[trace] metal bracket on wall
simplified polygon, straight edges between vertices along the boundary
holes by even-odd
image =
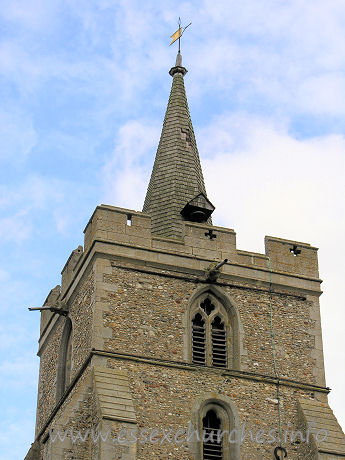
[[[67,304],[64,302],[59,300],[53,305],[55,306],[47,306],[47,305],[40,307],[29,307],[28,310],[31,311],[50,311],[54,313],[56,313],[63,316],[67,316],[68,315],[68,311]]]

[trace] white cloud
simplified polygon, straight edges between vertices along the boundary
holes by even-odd
[[[319,255],[320,277],[326,279],[322,287],[325,292],[321,298],[321,304],[327,384],[333,388],[332,396],[333,408],[341,423],[345,425],[345,399],[343,392],[345,377],[343,370],[339,374],[339,363],[344,362],[345,340],[343,330],[345,319],[345,304],[342,288],[345,275],[343,260],[345,253],[344,237],[345,231],[344,178],[345,170],[345,138],[337,134],[306,140],[295,140],[281,125],[277,126],[272,122],[234,114],[215,121],[198,134],[200,153],[209,152],[210,145],[214,145],[213,156],[203,161],[207,189],[210,198],[216,205],[214,223],[233,228],[237,233],[237,246],[241,249],[264,253],[263,241],[266,234],[284,238],[307,242],[320,248]],[[237,130],[239,122],[242,129]]]
[[[187,56],[185,60],[187,67],[193,68],[193,87],[191,95],[197,98],[206,91],[221,92],[223,97],[228,98],[229,104],[239,101],[255,106],[254,101],[263,99],[273,112],[284,103],[285,111],[322,114],[339,116],[344,114],[344,104],[345,92],[343,74],[345,59],[345,38],[343,33],[345,22],[343,3],[337,0],[329,2],[320,1],[310,2],[297,0],[283,3],[270,0],[255,2],[250,0],[241,3],[224,1],[215,2],[205,1],[201,6],[200,12],[193,20],[196,29],[191,30],[191,40],[186,46]],[[234,87],[236,91],[229,92]]]
[[[335,0],[326,3],[320,0],[313,2],[294,0],[288,3],[265,0],[261,2],[245,1],[240,4],[222,0],[215,2],[204,0],[195,11],[192,0],[181,4],[182,14],[193,22],[183,45],[184,63],[193,73],[193,84],[189,97],[197,98],[212,91],[218,92],[231,103],[234,99],[249,103],[259,99],[273,110],[284,104],[286,110],[340,116],[344,115],[345,84],[342,76],[345,62],[345,18],[342,2]],[[23,42],[12,37],[0,44],[0,53],[3,72],[17,82],[20,91],[29,92],[40,87],[47,80],[56,78],[65,81],[65,90],[72,89],[91,95],[96,94],[103,105],[108,105],[109,100],[136,103],[138,96],[150,87],[157,73],[173,64],[175,50],[168,48],[169,34],[175,27],[175,3],[166,1],[164,8],[152,1],[145,5],[137,1],[116,2],[104,1],[96,3],[80,1],[66,2],[65,14],[78,24],[72,50],[51,52],[44,39],[34,46],[36,35]],[[34,11],[38,2],[38,17],[45,14],[41,1],[37,0],[21,13],[30,20],[26,10]],[[54,17],[54,6],[47,14]],[[22,8],[6,6],[18,12]]]
[[[345,170],[345,140],[342,136],[334,135],[306,140],[296,140],[279,126],[264,120],[234,115],[222,119],[220,126],[217,119],[214,123],[215,140],[212,158],[208,158],[204,164],[207,183],[211,184],[217,205],[217,216],[222,222],[231,220],[234,224],[240,220],[242,224],[244,233],[241,237],[258,243],[257,236],[252,230],[252,225],[266,227],[279,234],[294,239],[317,239],[312,244],[317,244],[320,239],[327,241],[330,230],[335,226],[340,235],[343,223],[342,211],[344,207],[340,198],[344,192],[344,186],[341,178]],[[198,137],[201,152],[208,152],[213,138],[211,125],[205,131],[201,130]],[[238,122],[242,128],[237,132]]]
[[[132,121],[126,123],[119,129],[115,149],[112,155],[107,161],[103,169],[105,178],[104,202],[109,203],[115,203],[119,206],[140,210],[143,204],[144,191],[148,181],[148,175],[150,170],[153,153],[157,148],[160,132],[160,128],[158,124],[142,120]],[[146,162],[149,154],[149,163]]]
[[[344,115],[345,99],[345,78],[343,72],[337,72],[335,73],[330,73],[313,76],[306,80],[297,88],[296,95],[296,100],[301,111],[317,114],[329,113],[335,115]]]

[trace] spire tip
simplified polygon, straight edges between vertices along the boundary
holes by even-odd
[[[182,56],[180,52],[180,50],[177,54],[175,66],[183,67],[182,66]]]
[[[187,73],[187,69],[186,68],[182,66],[182,56],[180,52],[180,50],[177,54],[175,66],[170,69],[169,73],[172,77],[173,76],[177,73],[181,73],[183,76]]]

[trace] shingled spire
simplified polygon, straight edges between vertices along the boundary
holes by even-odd
[[[143,211],[151,215],[152,219],[152,232],[164,236],[182,238],[182,220],[191,220],[211,223],[210,216],[214,208],[207,198],[201,166],[186,96],[184,84],[184,75],[188,72],[182,65],[182,56],[178,53],[175,66],[168,71],[173,78],[172,86],[159,143],[151,176],[144,204]]]

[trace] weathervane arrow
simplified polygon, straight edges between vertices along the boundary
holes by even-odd
[[[184,32],[192,23],[190,23],[186,26],[185,27],[181,27],[181,20],[179,16],[179,21],[178,23],[179,27],[177,31],[173,34],[171,36],[172,40],[169,46],[175,42],[177,40],[179,40],[179,46],[178,51],[180,54],[180,46],[181,38]]]

